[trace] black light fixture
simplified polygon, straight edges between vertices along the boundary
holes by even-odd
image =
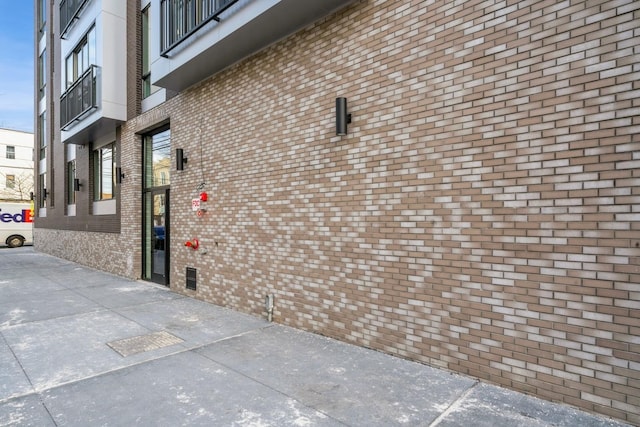
[[[186,164],[188,159],[184,155],[183,149],[179,148],[177,149],[176,150],[176,170],[184,170],[184,164]]]
[[[337,97],[336,100],[336,135],[343,136],[347,134],[347,124],[351,123],[351,114],[347,110],[347,98],[343,97]]]
[[[116,170],[115,175],[116,179],[116,183],[121,184],[124,178],[125,178],[125,174],[122,172],[122,168],[120,167],[116,167],[115,170]]]
[[[78,178],[74,178],[73,184],[74,192],[78,192],[82,186],[79,179]]]

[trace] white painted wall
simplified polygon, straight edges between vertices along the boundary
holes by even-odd
[[[34,161],[34,137],[33,133],[24,132],[5,129],[0,129],[0,199],[17,199],[18,195],[15,189],[6,189],[6,175],[14,175],[16,179],[22,181],[23,193],[23,197],[28,196],[30,191],[33,191]],[[15,147],[15,159],[7,159],[6,154],[7,146],[11,146]]]

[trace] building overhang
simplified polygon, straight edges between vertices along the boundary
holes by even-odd
[[[72,134],[73,128],[69,131],[62,131],[61,139],[63,143],[67,144],[86,145],[114,132],[115,127],[121,126],[124,122],[116,119],[102,117],[91,124],[73,133]]]
[[[354,2],[355,0],[267,0],[261,1],[238,2],[236,7],[230,8],[228,12],[220,17],[220,22],[214,22],[200,29],[181,45],[167,53],[165,57],[159,57],[152,63],[151,74],[154,85],[177,91],[181,91],[221,71],[231,65],[251,55]]]

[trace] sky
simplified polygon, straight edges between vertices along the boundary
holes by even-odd
[[[35,50],[33,41],[34,25],[34,0],[0,0],[0,128],[33,132],[34,120],[34,70],[33,59]]]

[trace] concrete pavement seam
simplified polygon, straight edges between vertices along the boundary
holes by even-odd
[[[41,319],[28,321],[11,325],[4,326],[0,325],[0,331],[14,329],[12,328],[24,327],[27,325],[37,324],[55,320],[70,318],[89,314],[106,312],[111,310],[104,308],[98,308],[98,309],[63,315]]]
[[[233,368],[224,363],[223,363],[197,351],[197,348],[195,351],[203,357],[215,363],[220,365],[233,372],[247,379],[263,386],[281,395],[300,403],[303,406],[317,412],[322,414],[328,418],[346,427],[351,426],[325,412],[307,404],[292,396],[268,384],[249,376],[244,373]],[[277,324],[268,324],[267,326],[255,329],[249,332],[259,331],[273,327],[277,327]],[[219,342],[235,337],[229,337],[215,342]],[[245,334],[240,334],[236,336],[241,336]],[[206,347],[204,346],[200,346],[199,348]]]
[[[296,398],[291,396],[286,393],[230,367],[223,363],[207,356],[198,350],[205,347],[232,339],[240,337],[270,328],[276,327],[279,325],[266,323],[265,325],[237,334],[228,336],[212,341],[195,346],[187,347],[180,345],[181,349],[171,353],[161,355],[122,367],[101,372],[94,375],[88,376],[57,384],[55,386],[36,389],[29,378],[29,382],[34,391],[14,396],[8,399],[0,400],[0,404],[12,401],[34,395],[37,395],[39,401],[45,409],[55,426],[58,425],[52,415],[43,398],[43,394],[51,390],[67,386],[111,374],[131,368],[189,352],[193,352],[206,359],[230,371],[279,394],[297,402],[304,407],[321,414],[341,425],[346,427],[350,427],[350,425],[318,409],[308,405]]]
[[[442,421],[452,412],[459,407],[469,394],[471,394],[476,386],[481,383],[478,381],[476,381],[466,390],[453,402],[428,426],[431,427],[435,427]]]
[[[16,355],[13,349],[6,339],[4,335],[0,329],[0,336],[7,347],[20,367],[32,390],[34,390],[33,392],[18,396],[15,396],[5,400],[0,400],[0,404],[1,403],[7,402],[21,397],[33,395],[38,395],[38,400],[45,410],[52,422],[54,426],[58,425],[55,420],[42,398],[41,394],[36,391],[31,379],[27,373],[23,365],[19,359]]]
[[[224,366],[224,365],[212,359],[205,356],[197,351],[198,349],[230,339],[242,336],[266,328],[274,326],[272,325],[266,325],[266,326],[254,329],[230,336],[195,346],[187,347],[177,344],[181,349],[173,352],[161,355],[124,366],[80,378],[65,382],[62,382],[50,387],[35,388],[29,378],[29,381],[34,391],[29,393],[20,394],[7,399],[0,399],[0,403],[4,403],[21,398],[36,394],[40,395],[45,392],[73,384],[110,374],[130,368],[143,365],[147,363],[152,362],[184,353],[193,352],[197,353],[202,357]],[[24,369],[20,363],[21,368]]]

